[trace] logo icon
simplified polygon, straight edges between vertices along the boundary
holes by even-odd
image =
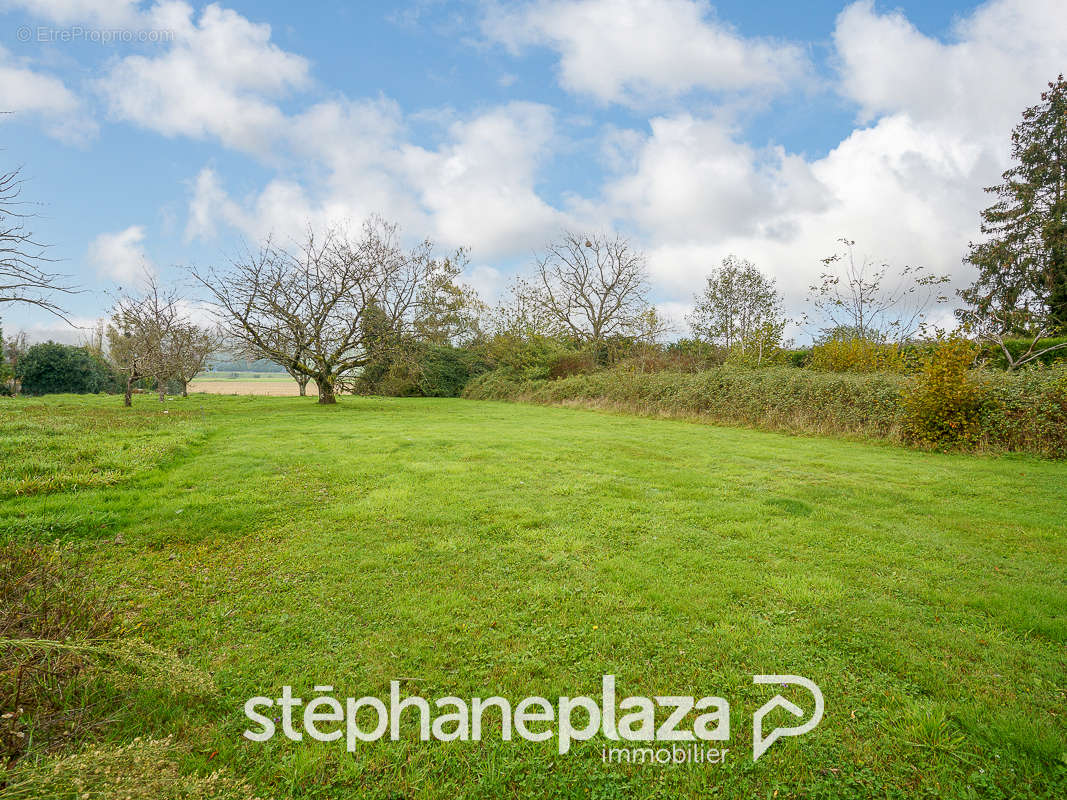
[[[799,685],[810,691],[815,700],[815,709],[810,719],[799,726],[775,727],[765,738],[761,735],[763,718],[774,709],[780,707],[799,718],[803,718],[804,712],[800,707],[778,694],[757,710],[753,717],[753,761],[758,760],[777,739],[784,736],[800,736],[814,729],[822,719],[824,708],[824,699],[820,689],[813,681],[799,675],[753,675],[753,684],[764,684]]]

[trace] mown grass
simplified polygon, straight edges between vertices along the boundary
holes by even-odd
[[[195,403],[152,407],[153,413],[146,413],[147,405],[138,413],[129,413],[116,402],[88,404],[83,412],[72,408],[69,400],[46,397],[4,402],[0,407],[0,499],[21,495],[84,489],[112,485],[137,473],[156,467],[180,447],[193,441],[203,432],[202,415]]]
[[[117,718],[108,735],[116,741],[172,734],[191,747],[182,768],[207,772],[219,765],[251,780],[258,793],[300,797],[1061,797],[1067,794],[1067,539],[1067,465],[1025,457],[983,458],[555,408],[457,400],[344,398],[338,407],[318,407],[313,398],[195,397],[165,404],[142,396],[125,412],[114,398],[54,398],[34,424],[58,433],[24,438],[18,480],[31,479],[34,447],[52,454],[79,447],[79,430],[108,431],[96,454],[70,459],[81,475],[95,458],[121,461],[113,485],[83,485],[50,468],[51,492],[7,497],[0,508],[0,537],[11,540],[60,539],[73,543],[124,614],[150,641],[213,673],[221,695],[210,702],[184,703],[147,691]],[[724,766],[622,766],[602,764],[598,739],[558,756],[554,743],[418,743],[411,725],[402,741],[362,745],[353,756],[339,743],[247,742],[243,701],[289,684],[306,699],[316,684],[332,684],[338,697],[387,696],[389,679],[404,679],[405,693],[441,697],[595,695],[604,673],[615,673],[625,694],[720,694],[732,703],[731,753]],[[779,741],[757,763],[751,761],[751,713],[778,689],[751,685],[755,673],[800,673],[818,682],[826,697],[826,719],[807,736]],[[35,400],[0,403],[0,437],[22,426]],[[121,444],[150,433],[160,445],[150,452]],[[779,711],[769,725],[796,721]]]

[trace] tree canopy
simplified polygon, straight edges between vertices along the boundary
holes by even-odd
[[[1003,334],[1035,335],[1039,332],[1067,332],[1067,82],[1062,74],[1041,94],[1041,102],[1025,110],[1012,134],[1011,155],[1015,164],[1003,174],[1002,182],[985,190],[996,197],[996,202],[981,212],[983,241],[971,244],[965,261],[977,268],[979,275],[974,284],[959,294],[971,307],[961,312],[961,318],[977,317]]]

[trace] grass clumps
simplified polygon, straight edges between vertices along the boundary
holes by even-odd
[[[183,773],[180,767],[181,752],[171,736],[162,739],[138,738],[123,746],[100,746],[87,748],[75,754],[43,760],[22,772],[14,781],[0,791],[5,800],[36,800],[43,798],[84,800],[257,800],[257,796],[245,782],[218,770],[205,775]]]
[[[121,751],[98,749],[64,759],[62,754],[105,737],[108,726],[128,712],[127,701],[136,694],[145,692],[164,697],[178,693],[205,697],[216,692],[212,677],[169,653],[131,634],[68,548],[0,544],[0,797],[196,797],[213,795],[127,792],[125,784],[102,782],[95,788],[74,778],[119,777],[130,764],[119,758]]]
[[[135,409],[115,408],[109,398],[91,398],[81,405],[77,414],[62,413],[66,401],[61,395],[42,400],[9,401],[0,406],[0,498],[110,486],[153,468],[191,442],[201,431],[198,414],[187,405],[181,409],[172,404],[143,405]]]
[[[117,624],[113,614],[91,589],[75,563],[67,561],[60,549],[44,546],[21,546],[10,544],[0,546],[0,759],[9,763],[22,754],[31,742],[45,752],[84,736],[100,723],[84,679],[88,664],[85,656],[72,648],[34,645],[23,647],[20,643],[95,641],[111,636]]]

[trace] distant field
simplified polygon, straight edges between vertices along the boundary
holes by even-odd
[[[194,393],[278,396],[298,396],[299,388],[294,380],[287,373],[249,372],[210,372],[199,375],[189,384],[189,391]],[[318,393],[313,381],[308,386],[308,393],[312,395]]]
[[[245,775],[262,797],[349,798],[772,798],[776,800],[1067,797],[1067,536],[1067,464],[1026,457],[985,458],[551,407],[460,400],[343,398],[335,407],[295,398],[236,397],[156,398],[139,394],[129,410],[114,396],[0,399],[0,541],[66,541],[140,634],[214,675],[218,693],[206,702],[140,689],[99,733],[108,742],[173,735],[189,749],[183,769]],[[601,736],[559,756],[555,742],[503,741],[496,722],[481,742],[420,742],[408,719],[399,739],[362,743],[349,755],[343,742],[245,741],[244,700],[291,685],[305,699],[327,683],[338,697],[388,696],[391,679],[422,697],[597,695],[602,674],[617,674],[623,696],[717,693],[730,699],[733,718],[726,764],[674,766],[604,764]],[[756,763],[751,758],[752,714],[775,690],[752,685],[755,673],[805,675],[826,694],[825,718],[812,733],[778,742]],[[215,381],[218,387],[270,385],[262,381]],[[795,723],[786,710],[776,709],[771,725]],[[799,704],[811,697],[779,688]]]

